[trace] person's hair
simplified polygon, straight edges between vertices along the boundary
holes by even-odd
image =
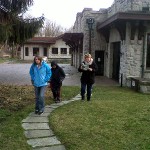
[[[35,66],[36,64],[36,60],[35,62],[36,59],[40,60],[40,64],[42,61],[42,57],[38,56],[35,56],[34,58],[34,62],[33,62]]]
[[[51,63],[51,67],[56,66],[57,66],[57,61],[52,61]]]
[[[91,54],[88,53],[83,56],[86,58],[88,58],[86,57],[91,58]]]

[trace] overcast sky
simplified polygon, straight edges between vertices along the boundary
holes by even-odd
[[[75,20],[76,18],[76,14],[79,12],[83,12],[81,11],[85,8],[92,8],[92,9],[97,11],[101,8],[107,8],[111,6],[114,0],[34,0],[34,4],[33,6],[29,8],[29,10],[28,14],[30,14],[34,17],[38,17],[42,16],[43,13],[45,17],[46,18],[54,22],[58,25],[60,25],[64,28],[69,28],[74,25]]]

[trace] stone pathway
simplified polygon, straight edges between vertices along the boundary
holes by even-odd
[[[22,120],[22,126],[24,129],[25,130],[24,133],[27,139],[27,143],[32,146],[33,150],[66,150],[64,145],[61,144],[61,143],[54,134],[50,127],[49,126],[49,122],[48,117],[51,113],[53,111],[57,108],[65,104],[67,104],[74,101],[82,99],[79,93],[77,96],[72,99],[68,101],[63,101],[59,103],[55,103],[45,107],[45,110],[43,114],[41,115],[37,115],[33,112],[29,114],[29,116],[25,119]]]

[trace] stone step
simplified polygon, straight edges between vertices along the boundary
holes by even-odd
[[[50,129],[48,130],[27,130],[24,132],[26,137],[29,138],[36,138],[47,137],[54,136],[54,134],[52,130]]]
[[[59,145],[62,143],[55,137],[57,136],[52,136],[54,137],[39,138],[35,139],[31,139],[27,140],[27,143],[33,147],[33,148],[38,147],[52,146],[55,145]]]
[[[46,130],[50,129],[48,123],[22,123],[22,127],[26,130],[39,130],[37,129],[41,130],[44,129],[42,130]]]
[[[48,123],[49,122],[47,117],[40,117],[42,116],[38,117],[30,117],[32,116],[28,117],[21,122],[26,123]]]
[[[38,148],[32,149],[35,150],[66,150],[64,146],[62,145],[57,145],[49,147]]]

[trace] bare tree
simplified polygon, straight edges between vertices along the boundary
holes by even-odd
[[[44,27],[41,29],[39,31],[37,35],[39,36],[43,35],[41,36],[50,37],[55,37],[60,35],[64,33],[65,31],[65,30],[61,25],[57,25],[56,23],[49,20],[46,20]]]

